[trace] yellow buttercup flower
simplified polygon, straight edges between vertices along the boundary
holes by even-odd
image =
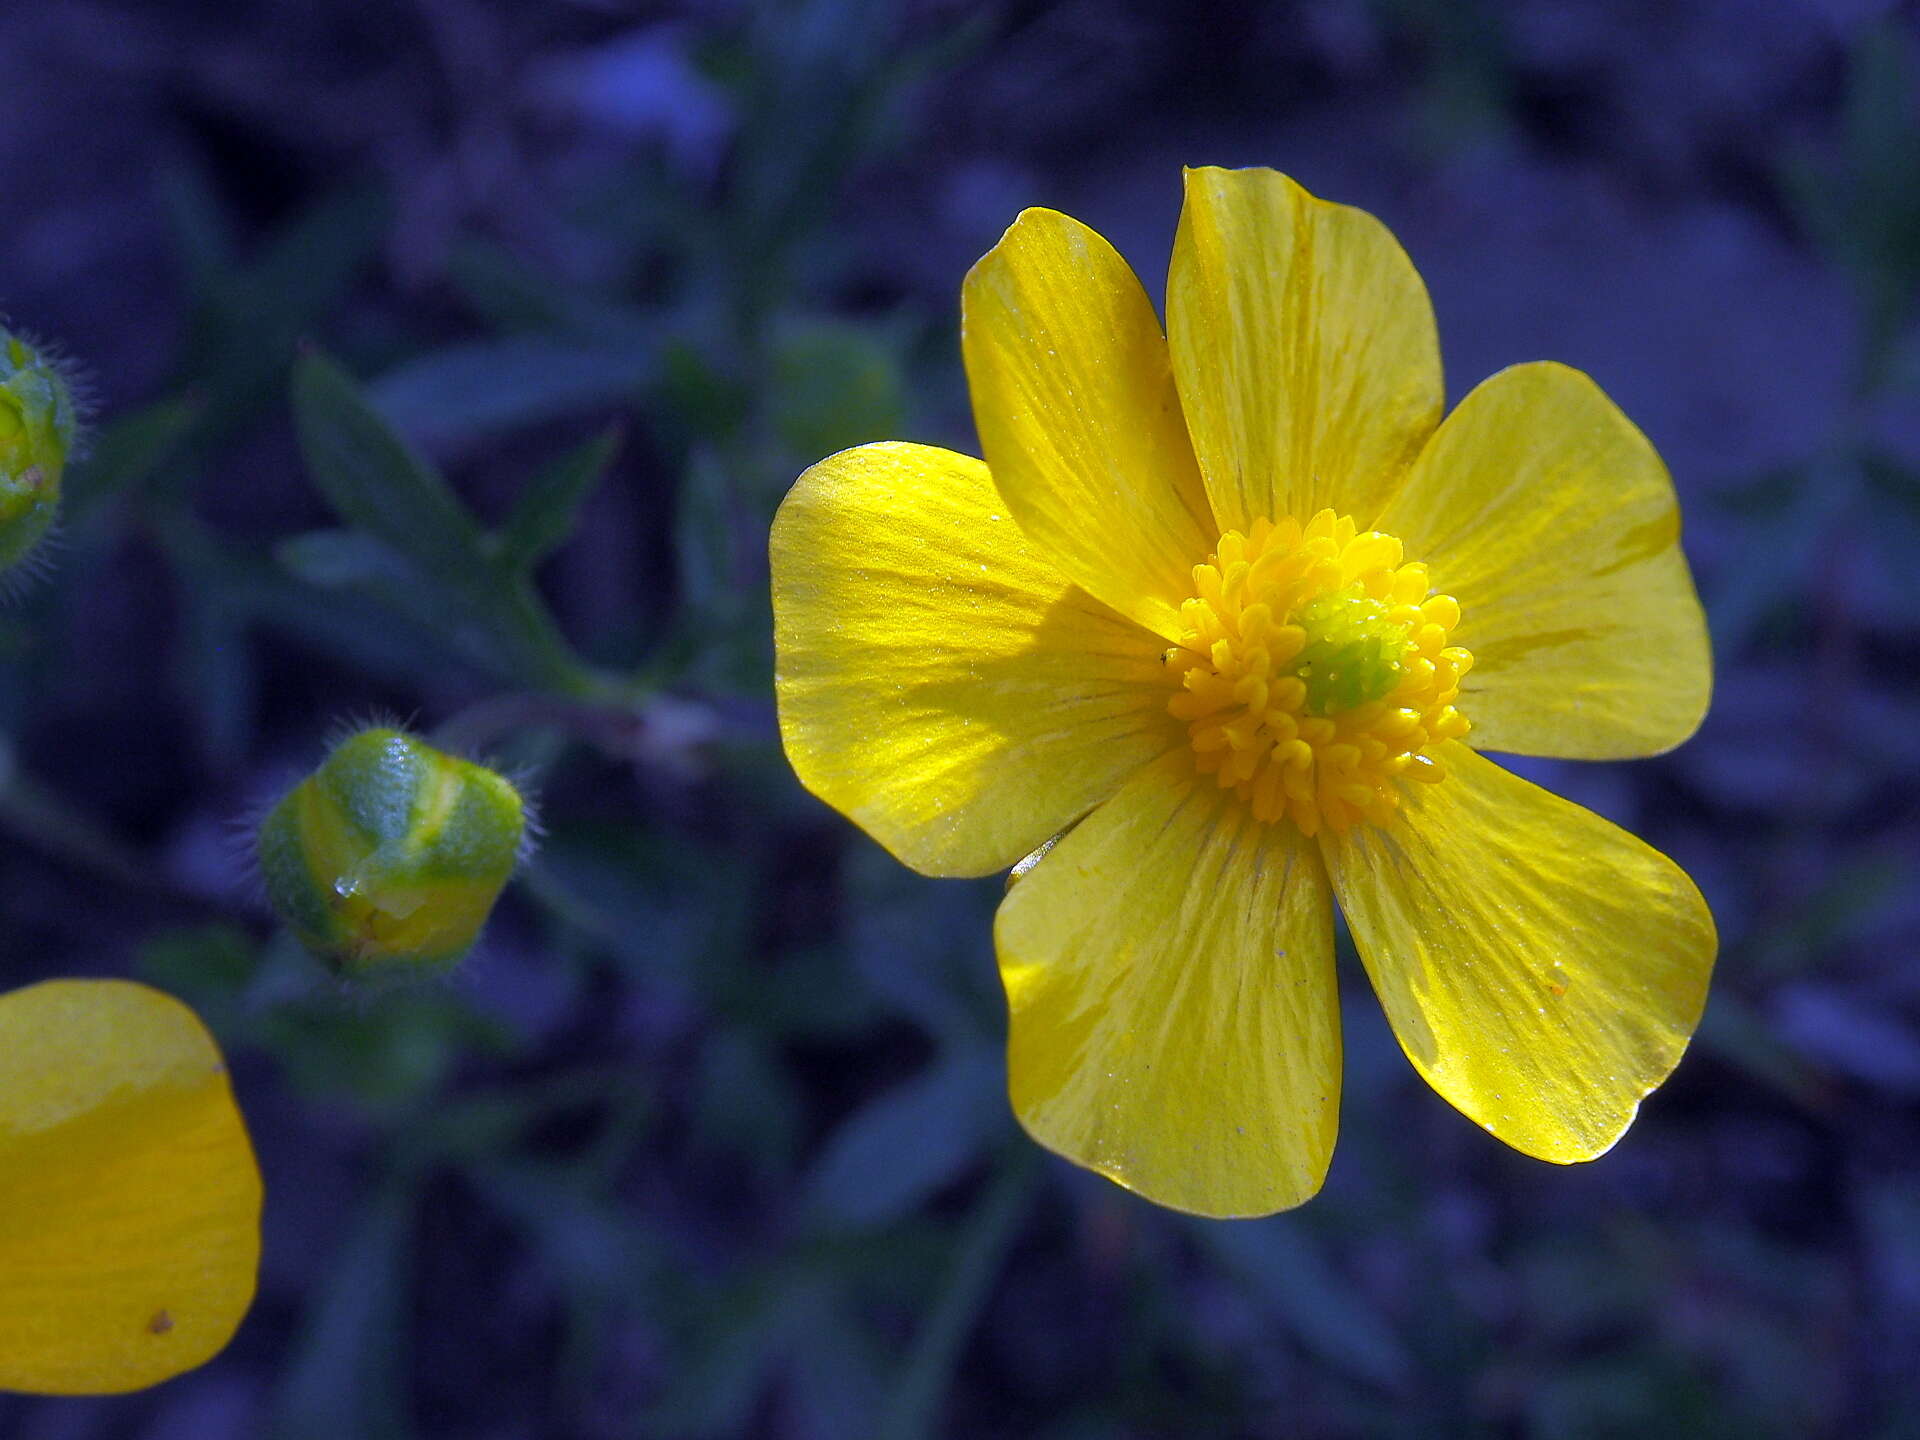
[[[1710,656],[1668,475],[1648,442],[1583,373],[1543,362],[1496,373],[1446,416],[1432,307],[1410,261],[1382,224],[1268,171],[1190,170],[1168,285],[1166,334],[1129,267],[1097,233],[1058,212],[1027,210],[967,278],[962,302],[965,361],[986,462],[923,445],[871,444],[823,460],[798,480],[774,523],[771,546],[781,732],[798,777],[914,869],[937,876],[990,874],[1066,832],[1011,888],[997,918],[1014,1109],[1037,1141],[1160,1203],[1213,1216],[1265,1214],[1304,1202],[1322,1185],[1337,1129],[1340,1059],[1332,911],[1337,899],[1402,1049],[1438,1093],[1504,1142],[1547,1161],[1585,1161],[1609,1149],[1678,1060],[1701,1014],[1716,943],[1710,913],[1682,870],[1631,835],[1481,758],[1480,749],[1591,760],[1652,755],[1694,732],[1709,701]]]
[[[118,1393],[150,1386],[203,1363],[224,1348],[252,1301],[260,1255],[261,1180],[217,1047],[189,1009],[157,991],[125,981],[61,980],[0,994],[0,1389],[62,1395]]]

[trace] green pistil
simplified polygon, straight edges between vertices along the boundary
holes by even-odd
[[[1387,697],[1397,685],[1409,641],[1404,627],[1387,619],[1387,606],[1354,587],[1307,602],[1291,618],[1307,632],[1307,643],[1293,662],[1292,671],[1307,687],[1304,710],[1314,716],[1335,715]]]

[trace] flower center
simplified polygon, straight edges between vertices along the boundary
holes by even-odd
[[[1206,563],[1194,567],[1195,596],[1182,604],[1182,641],[1164,657],[1181,685],[1167,708],[1187,725],[1198,769],[1239,794],[1262,823],[1290,817],[1305,835],[1391,821],[1400,801],[1399,781],[1438,782],[1446,771],[1425,747],[1467,734],[1469,723],[1452,704],[1474,657],[1447,640],[1461,613],[1453,597],[1431,592],[1425,565],[1404,562],[1401,541],[1381,532],[1358,532],[1353,519],[1325,510],[1308,521],[1259,519],[1246,534],[1229,530]]]

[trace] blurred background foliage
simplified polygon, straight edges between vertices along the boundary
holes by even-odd
[[[1886,0],[1362,0],[1193,7],[1176,0],[770,0],[760,4],[473,0],[73,0],[0,12],[1,294],[13,322],[84,357],[97,422],[52,575],[0,611],[0,986],[68,973],[136,974],[190,999],[227,1045],[270,1188],[260,1303],[224,1358],[151,1394],[88,1403],[0,1398],[0,1432],[25,1437],[698,1437],[1920,1436],[1920,769],[1920,636],[1911,581],[1920,547],[1920,21]],[[1589,369],[1650,434],[1674,468],[1719,655],[1718,704],[1698,740],[1637,765],[1523,767],[1668,849],[1708,892],[1725,940],[1711,1008],[1693,1052],[1612,1156],[1563,1172],[1505,1151],[1419,1086],[1348,962],[1345,1132],[1323,1197],[1274,1220],[1208,1225],[1156,1210],[1033,1149],[1007,1112],[989,921],[1000,886],[918,880],[797,789],[773,729],[764,547],[769,516],[799,468],[842,445],[895,436],[973,448],[955,340],[959,278],[1024,204],[1055,205],[1106,232],[1159,293],[1185,163],[1272,164],[1389,222],[1433,289],[1454,396],[1502,364],[1549,356]],[[246,823],[316,760],[337,720],[390,713],[533,779],[547,835],[468,965],[446,985],[346,994],[276,932],[246,874]]]

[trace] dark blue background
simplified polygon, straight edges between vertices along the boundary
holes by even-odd
[[[193,998],[227,1044],[270,1187],[261,1300],[230,1351],[208,1368],[144,1396],[89,1402],[0,1399],[0,1432],[28,1437],[463,1436],[1905,1436],[1920,1433],[1920,891],[1916,887],[1920,506],[1920,53],[1913,7],[1861,0],[1599,0],[700,5],[272,0],[251,6],[87,0],[0,13],[0,298],[14,324],[65,345],[86,377],[100,436],[50,579],[0,613],[0,987],[65,973],[139,974]],[[1672,467],[1717,648],[1716,707],[1694,742],[1655,762],[1523,767],[1675,855],[1713,903],[1724,941],[1710,1012],[1690,1055],[1611,1156],[1565,1171],[1505,1151],[1419,1085],[1349,962],[1344,1130],[1326,1193],[1293,1216],[1220,1226],[1170,1216],[1031,1150],[1005,1108],[989,925],[998,886],[918,881],[797,790],[772,728],[764,527],[797,469],[839,445],[892,436],[974,448],[955,342],[959,279],[1023,205],[1062,208],[1106,233],[1159,294],[1178,211],[1181,164],[1269,164],[1390,224],[1433,292],[1453,398],[1504,364],[1549,357],[1587,369],[1648,433]],[[549,838],[460,975],[417,991],[348,995],[284,944],[245,881],[245,820],[316,759],[337,719],[382,710],[453,728],[538,777]],[[622,452],[540,582],[568,635],[601,666],[645,671],[673,699],[644,718],[559,702],[474,659],[430,597],[346,583],[295,537],[333,524],[294,443],[285,382],[302,339],[333,352],[489,521],[551,456],[620,420]]]

